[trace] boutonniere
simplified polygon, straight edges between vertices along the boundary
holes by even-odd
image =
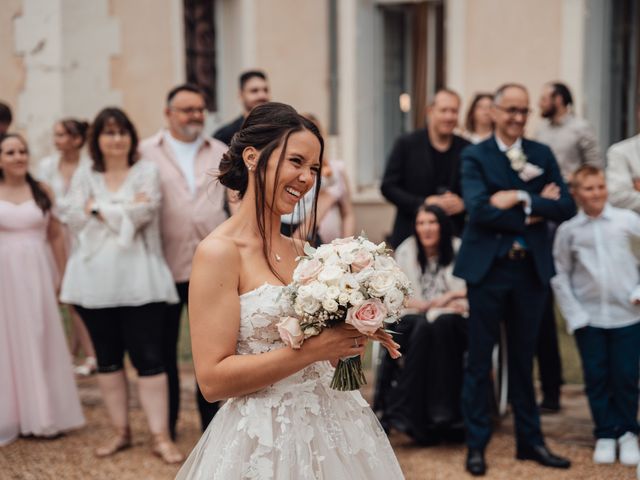
[[[506,151],[506,155],[510,162],[512,169],[519,173],[522,171],[527,163],[528,158],[521,148],[512,148]]]
[[[510,162],[511,168],[518,173],[518,175],[523,181],[528,182],[542,174],[544,170],[537,166],[528,162],[528,158],[521,148],[512,148],[507,150],[506,155]]]

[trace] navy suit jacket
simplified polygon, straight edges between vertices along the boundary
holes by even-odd
[[[454,274],[472,285],[481,282],[488,273],[499,254],[508,250],[518,236],[523,237],[533,258],[539,279],[546,285],[554,274],[551,241],[548,234],[547,220],[560,223],[575,215],[576,208],[560,173],[555,157],[547,145],[522,138],[522,148],[528,161],[544,170],[541,175],[527,182],[523,181],[512,168],[506,154],[500,151],[493,136],[487,140],[466,148],[462,153],[462,165],[461,182],[464,201],[468,216],[468,221],[457,258]],[[546,221],[525,225],[526,217],[523,206],[519,204],[509,210],[502,210],[490,205],[489,199],[497,190],[526,190],[531,196],[531,216],[540,216]],[[552,182],[561,187],[561,198],[557,200],[544,199],[539,195],[545,185]]]

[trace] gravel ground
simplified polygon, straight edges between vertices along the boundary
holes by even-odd
[[[97,460],[92,453],[94,446],[110,433],[108,420],[98,392],[96,378],[79,380],[80,392],[88,426],[55,440],[22,439],[0,450],[0,479],[24,480],[73,479],[110,479],[135,480],[173,479],[178,468],[165,465],[150,453],[150,443],[143,415],[133,391],[131,420],[134,437],[134,447],[109,459]],[[521,480],[606,479],[635,479],[635,469],[619,465],[609,466],[594,466],[591,460],[592,449],[591,424],[585,398],[579,386],[567,386],[564,391],[563,402],[564,408],[561,414],[543,417],[543,426],[548,443],[553,450],[572,459],[573,467],[567,471],[558,471],[539,467],[536,463],[516,461],[511,417],[506,418],[498,428],[487,452],[489,468],[487,479]],[[391,441],[408,480],[471,479],[463,470],[465,451],[461,445],[448,445],[426,448],[413,445],[408,438],[398,434],[391,434]],[[193,396],[194,381],[192,373],[187,367],[183,372],[182,407],[178,444],[183,452],[189,452],[199,437],[199,421]]]

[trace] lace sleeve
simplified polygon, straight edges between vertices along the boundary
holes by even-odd
[[[160,192],[159,173],[157,168],[154,164],[144,161],[144,166],[141,164],[135,173],[135,178],[133,182],[134,195],[144,194],[146,201],[132,201],[120,204],[98,203],[98,207],[102,216],[111,229],[118,232],[120,245],[128,245],[133,239],[137,231],[144,227],[153,220],[160,205],[161,196]]]
[[[88,222],[89,218],[85,211],[85,206],[91,192],[90,173],[89,168],[82,168],[81,166],[73,177],[67,197],[65,200],[64,211],[64,220],[72,232],[78,235]]]

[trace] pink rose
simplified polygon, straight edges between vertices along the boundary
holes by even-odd
[[[301,329],[299,322],[297,318],[288,316],[289,317],[283,317],[277,325],[278,332],[283,342],[288,346],[294,349],[299,349],[301,346],[304,339],[304,335]]]
[[[323,263],[316,259],[311,259],[309,260],[303,260],[297,267],[294,272],[293,279],[298,282],[304,285],[309,283],[314,280],[317,276],[323,269]]]
[[[383,303],[378,298],[374,298],[365,301],[357,307],[353,307],[348,310],[345,322],[352,325],[360,332],[366,335],[372,335],[382,326],[387,314],[387,311]]]
[[[353,253],[353,261],[351,264],[352,271],[355,273],[360,272],[360,271],[372,266],[373,262],[373,257],[370,252],[363,248],[362,248]]]

